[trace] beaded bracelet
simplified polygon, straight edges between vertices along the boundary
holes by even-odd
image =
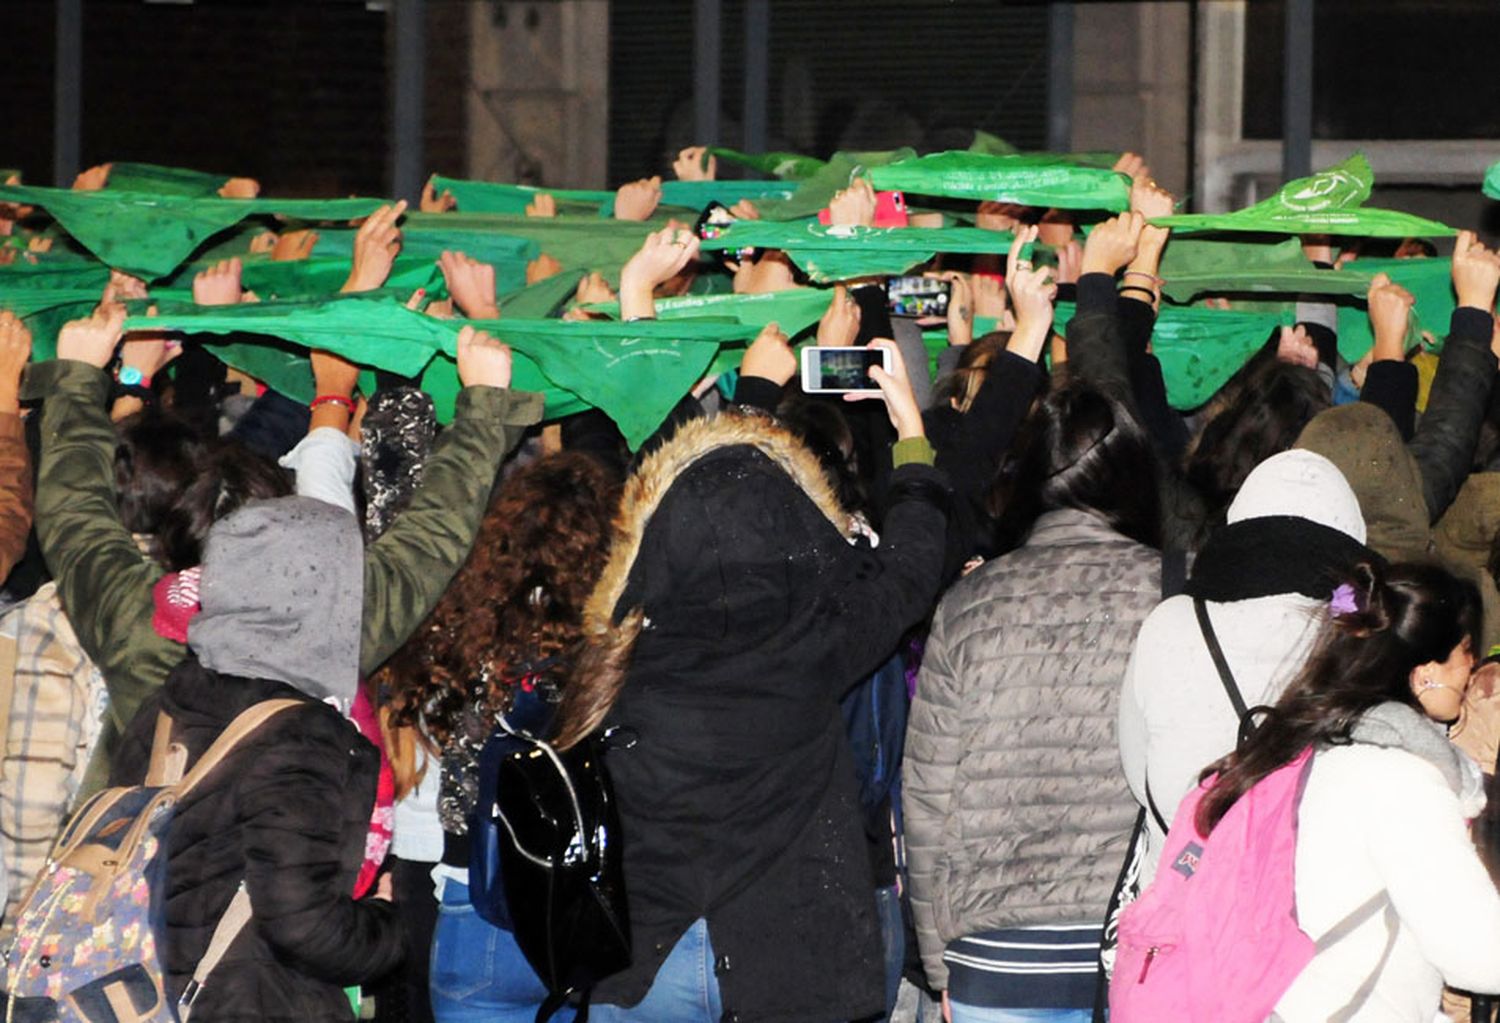
[[[324,404],[339,404],[352,414],[355,410],[355,404],[351,397],[334,394],[316,396],[309,405],[309,409],[314,409]]]

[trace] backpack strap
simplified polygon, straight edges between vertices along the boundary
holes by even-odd
[[[263,701],[252,706],[235,717],[177,785],[177,795],[180,799],[195,788],[237,745],[278,713],[304,705],[305,701],[288,698]]]
[[[175,788],[179,799],[193,789],[241,742],[278,713],[303,705],[304,701],[286,698],[262,701],[237,715]],[[178,1017],[181,1023],[187,1023],[193,1003],[210,974],[223,958],[234,941],[251,920],[253,908],[243,880],[216,926],[207,949],[198,964],[178,1003]],[[162,732],[162,720],[166,720],[170,729],[170,720],[164,713],[158,721],[158,738]]]
[[[1380,958],[1370,973],[1345,1006],[1329,1017],[1329,1023],[1347,1023],[1355,1019],[1368,1000],[1393,950],[1398,936],[1399,918],[1387,893],[1382,890],[1353,911],[1316,942],[1316,951],[1321,953],[1345,937],[1361,924],[1372,917],[1383,905],[1387,939]]]
[[[178,1018],[181,1023],[188,1023],[194,1001],[212,971],[224,957],[232,943],[249,923],[252,916],[252,909],[247,890],[242,882],[215,928],[208,948],[199,962],[178,1003]]]
[[[1193,604],[1198,623],[1209,652],[1238,720],[1243,723],[1248,712],[1248,708],[1231,671],[1210,619],[1204,599],[1194,597]]]
[[[181,781],[186,768],[188,752],[184,745],[171,743],[173,721],[165,711],[158,711],[148,769],[143,783],[149,787],[162,787],[176,784]]]

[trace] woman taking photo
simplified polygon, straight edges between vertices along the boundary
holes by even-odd
[[[903,632],[929,609],[941,579],[947,492],[922,432],[922,421],[893,342],[876,341],[890,350],[892,372],[872,369],[899,437],[879,548],[848,542],[849,521],[815,455],[767,416],[728,414],[683,425],[627,482],[608,565],[584,618],[589,649],[564,693],[557,744],[565,749],[602,726],[614,729],[607,759],[620,810],[634,963],[593,990],[593,1020],[701,1023],[740,1018],[815,1023],[866,1017],[884,1011],[881,940],[857,800],[853,763],[839,712],[839,697],[892,654]],[[778,385],[792,377],[797,361],[781,339]]]

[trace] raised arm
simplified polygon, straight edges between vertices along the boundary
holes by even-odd
[[[119,518],[113,481],[116,435],[106,410],[111,381],[104,371],[121,336],[124,308],[118,306],[65,326],[59,334],[57,362],[36,368],[51,379],[43,407],[41,452],[36,503],[38,536],[44,556],[58,586],[59,597],[83,649],[101,670],[110,695],[108,715],[118,733],[128,724],[142,701],[184,656],[184,647],[157,634],[151,624],[153,606],[151,587],[162,574],[161,568],[143,555]]]
[[[510,348],[466,326],[458,338],[458,370],[463,389],[458,396],[454,420],[436,444],[421,485],[409,506],[377,541],[367,547],[365,557],[361,669],[366,676],[380,666],[427,616],[467,556],[483,517],[501,461],[521,441],[525,428],[539,421],[544,407],[541,394],[510,391],[511,363]]]
[[[1420,466],[1429,515],[1435,522],[1452,502],[1468,473],[1498,361],[1492,351],[1494,302],[1500,281],[1500,256],[1480,245],[1471,231],[1460,232],[1453,256],[1453,279],[1458,305],[1451,317],[1450,330],[1428,400],[1427,409],[1408,448]]]

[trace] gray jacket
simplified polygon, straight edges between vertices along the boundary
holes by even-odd
[[[925,970],[935,989],[947,989],[943,949],[956,938],[1005,927],[1102,921],[1137,811],[1120,766],[1115,729],[1119,689],[1136,631],[1159,598],[1160,557],[1156,551],[1114,532],[1099,518],[1078,510],[1058,510],[1041,516],[1025,546],[978,569],[951,588],[937,610],[911,712],[903,773],[903,795],[913,911]]]

